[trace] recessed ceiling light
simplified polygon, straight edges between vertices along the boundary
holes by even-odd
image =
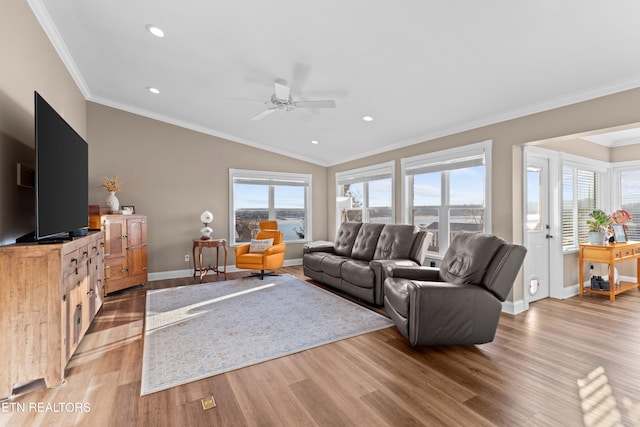
[[[315,140],[312,140],[311,143],[314,144],[319,144],[319,141]]]
[[[147,90],[152,93],[157,94],[161,93],[160,92],[159,89],[158,89],[154,87],[147,87]]]
[[[366,115],[362,117],[362,120],[366,122],[370,122],[374,120],[372,116]]]
[[[155,36],[161,38],[165,36],[164,31],[158,27],[153,25],[148,24],[146,27],[149,32]]]

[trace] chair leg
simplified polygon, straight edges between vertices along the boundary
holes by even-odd
[[[260,273],[252,273],[249,275],[244,277],[246,278],[250,278],[257,277],[259,276],[261,280],[263,280],[265,276],[281,276],[274,271],[272,272],[265,272],[265,270],[261,270]]]

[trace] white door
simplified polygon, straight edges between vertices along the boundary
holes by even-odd
[[[550,243],[553,238],[551,234],[549,211],[549,159],[528,155],[527,160],[525,179],[526,215],[526,245],[528,249],[524,269],[524,281],[525,293],[524,297],[529,303],[550,296]]]

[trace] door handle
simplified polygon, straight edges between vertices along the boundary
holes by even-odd
[[[549,234],[546,234],[545,237],[546,239],[550,239],[554,237],[553,236]]]

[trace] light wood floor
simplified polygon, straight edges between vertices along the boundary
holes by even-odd
[[[124,426],[314,426],[408,426],[412,425],[513,426],[584,426],[583,410],[602,425],[603,417],[615,415],[616,408],[624,426],[640,425],[640,292],[633,290],[618,296],[614,304],[600,296],[575,297],[565,300],[543,300],[532,304],[528,312],[515,316],[503,314],[494,343],[468,347],[411,347],[392,327],[145,396],[139,397],[143,343],[143,325],[146,289],[190,283],[190,279],[156,282],[109,296],[66,371],[67,384],[56,389],[32,391],[0,406],[0,424],[15,426],[55,425]],[[598,386],[595,392],[585,387],[581,390],[588,397],[582,403],[578,381],[598,368],[603,369],[590,384]],[[217,407],[204,412],[200,399],[209,395],[215,396]],[[304,278],[300,267],[289,267],[281,270]],[[86,411],[66,412],[76,404]],[[34,405],[58,404],[34,410]],[[234,273],[228,278],[237,278],[244,274]]]

